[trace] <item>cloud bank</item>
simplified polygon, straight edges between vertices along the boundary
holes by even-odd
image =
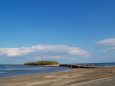
[[[96,42],[96,44],[99,44],[105,47],[106,49],[102,51],[104,51],[115,50],[115,39],[113,38],[111,39],[107,39]]]
[[[55,56],[53,57],[58,59],[62,58],[66,58],[61,56],[62,55],[72,55],[84,57],[88,57],[89,56],[89,52],[78,47],[69,47],[65,45],[38,45],[36,46],[27,47],[15,48],[0,48],[0,56],[15,57],[27,56],[31,56],[34,55],[35,56],[36,54],[36,59],[37,59],[41,58],[39,57],[42,53],[42,57],[43,56],[47,54],[49,56],[51,57],[49,58],[54,58],[51,56]]]

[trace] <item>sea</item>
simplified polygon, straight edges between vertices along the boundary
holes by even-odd
[[[106,63],[83,63],[85,64],[89,64],[97,66],[115,66],[115,62],[108,62]]]
[[[0,67],[0,77],[4,77],[17,76],[28,75],[37,74],[48,73],[53,72],[66,71],[71,69],[73,68],[63,67],[53,67],[39,66],[9,66],[5,65],[7,66],[3,66],[6,64],[1,64]],[[115,66],[115,62],[111,63],[83,63],[86,64],[92,64],[98,66]],[[14,64],[10,64],[8,65],[13,65]]]
[[[4,64],[0,65],[0,77],[4,77],[17,76],[27,75],[38,74],[46,73],[53,72],[66,71],[71,69],[73,68],[61,67],[54,67],[40,66],[9,66],[5,65],[7,66],[3,66],[6,64],[2,65]],[[7,65],[12,65],[13,64],[9,64]]]

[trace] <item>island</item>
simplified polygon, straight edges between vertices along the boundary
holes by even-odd
[[[59,63],[55,61],[38,61],[36,62],[28,62],[23,64],[26,65],[32,65],[45,66],[59,66]]]

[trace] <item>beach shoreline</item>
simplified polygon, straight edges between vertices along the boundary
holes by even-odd
[[[1,77],[0,80],[0,86],[66,86],[68,85],[80,83],[93,80],[109,77],[111,77],[115,76],[115,67],[104,67],[100,68],[93,68],[87,69],[77,68],[65,71],[57,72],[45,73],[41,74],[25,75],[21,76],[5,77]]]

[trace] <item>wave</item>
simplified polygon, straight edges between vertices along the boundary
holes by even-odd
[[[6,72],[0,72],[1,73],[8,73]]]

